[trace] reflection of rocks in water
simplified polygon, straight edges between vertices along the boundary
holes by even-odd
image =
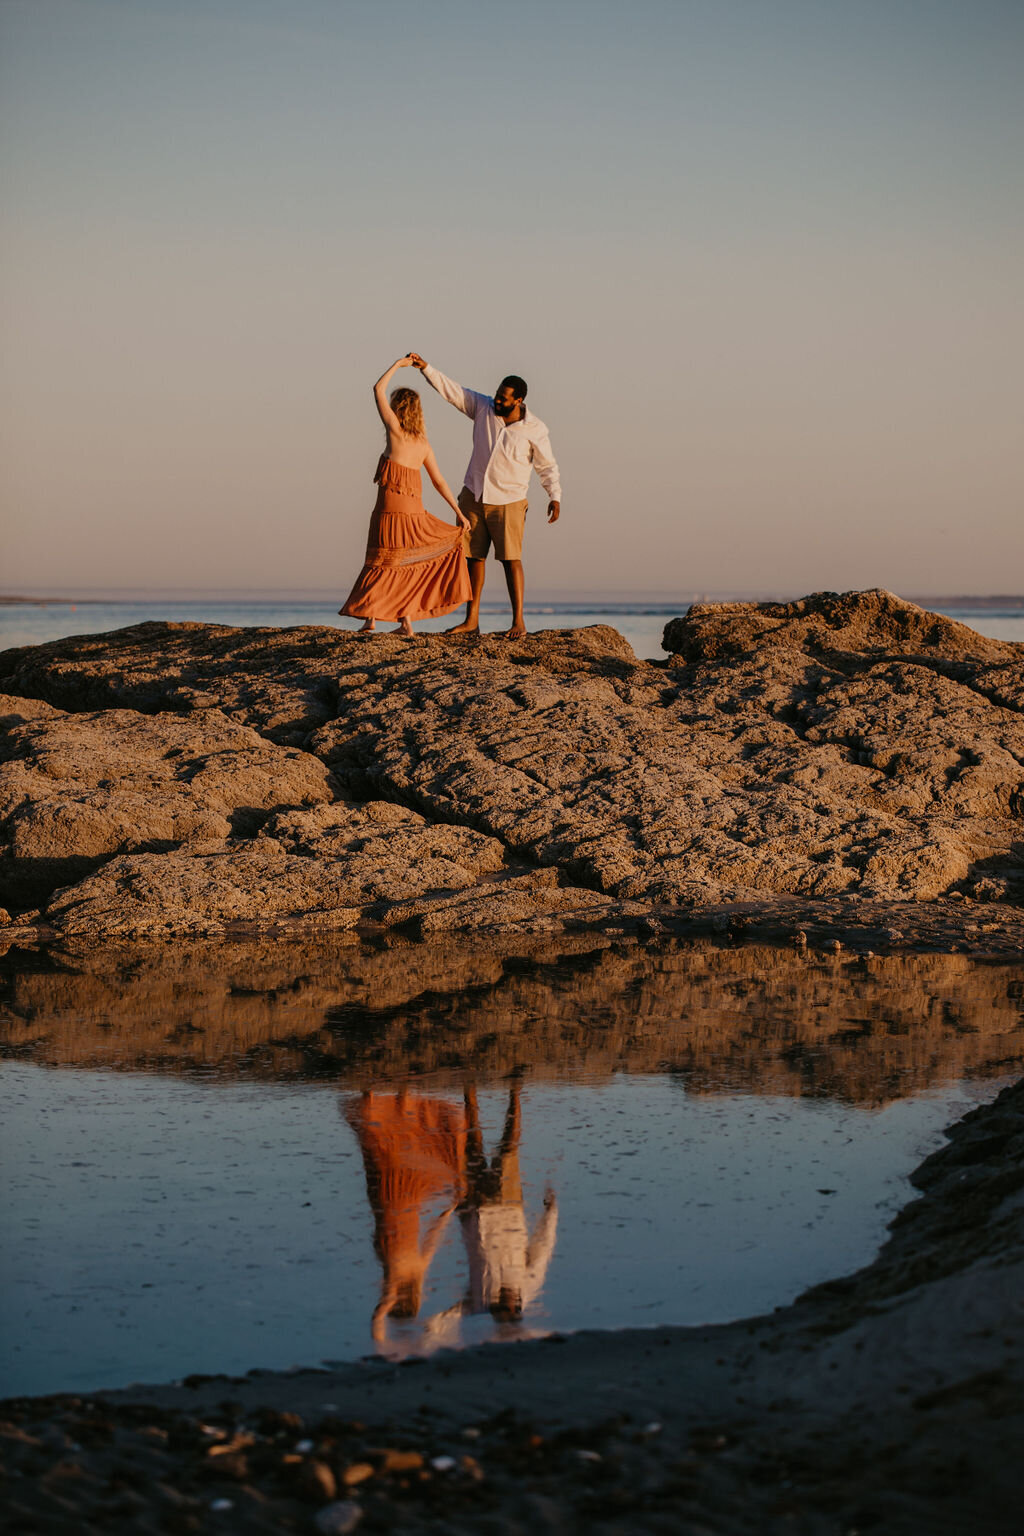
[[[374,948],[340,935],[326,942],[97,951],[85,962],[49,955],[30,969],[8,969],[0,1033],[3,1051],[47,1064],[215,1072],[271,1078],[321,1077],[355,1088],[409,1076],[458,1089],[468,1068],[482,1080],[523,1067],[543,1077],[605,1076],[617,1072],[679,1072],[692,1092],[739,1088],[763,1093],[832,1095],[863,1103],[881,1102],[950,1078],[1012,1070],[1024,1054],[1024,970],[951,955],[823,958],[789,950],[673,944],[650,947],[580,937],[553,945],[523,937],[519,949],[455,943]]]

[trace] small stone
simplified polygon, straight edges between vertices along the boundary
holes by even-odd
[[[337,1484],[335,1476],[331,1468],[326,1462],[318,1460],[310,1460],[305,1463],[299,1478],[299,1489],[304,1496],[318,1502],[334,1500],[337,1493]]]
[[[399,1474],[422,1469],[424,1462],[424,1457],[418,1452],[387,1449],[384,1453],[380,1468],[384,1473],[393,1474]]]
[[[467,1455],[462,1455],[459,1464],[460,1470],[474,1481],[483,1483],[485,1475],[480,1465],[474,1457]]]
[[[576,1454],[579,1460],[589,1463],[598,1463],[602,1461],[602,1456],[598,1453],[589,1449],[579,1449]]]
[[[374,1468],[369,1462],[358,1462],[348,1465],[341,1474],[342,1481],[347,1488],[357,1486],[374,1476]]]
[[[798,947],[806,947],[808,941],[806,931],[799,929],[794,932],[793,939],[794,944]]]
[[[662,1432],[663,1426],[659,1421],[652,1421],[643,1427],[641,1432],[644,1437],[652,1438],[658,1435]]]
[[[431,1468],[436,1471],[442,1473],[446,1473],[454,1470],[457,1464],[455,1458],[447,1455],[442,1455],[432,1459],[430,1463]]]
[[[0,907],[0,926],[5,926],[11,924],[11,917],[7,909]]]
[[[244,1451],[233,1450],[228,1454],[222,1456],[215,1464],[216,1473],[218,1477],[226,1478],[241,1482],[246,1481],[251,1473],[248,1459]]]
[[[468,1426],[461,1431],[464,1438],[474,1440],[480,1438],[481,1434],[481,1430],[475,1426]]]
[[[333,1502],[324,1506],[317,1514],[314,1520],[315,1527],[321,1536],[346,1536],[356,1529],[362,1518],[363,1512],[360,1506],[353,1501],[344,1500]]]
[[[211,1511],[219,1513],[230,1511],[234,1506],[233,1500],[225,1498],[220,1498],[213,1500],[210,1506]]]
[[[297,1442],[295,1446],[295,1451],[302,1455],[307,1455],[314,1450],[314,1442],[309,1439],[304,1439]]]
[[[240,1432],[227,1441],[221,1441],[210,1446],[207,1451],[207,1456],[211,1458],[225,1457],[250,1447],[254,1442],[254,1436],[246,1432]]]
[[[840,940],[836,939],[832,939],[825,944],[825,949],[832,953],[838,953],[842,950],[843,946]]]

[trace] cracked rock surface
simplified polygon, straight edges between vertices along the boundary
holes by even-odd
[[[0,696],[0,855],[12,867],[6,897],[32,904],[123,852],[146,849],[165,852],[255,833],[276,806],[310,806],[333,799],[332,777],[318,758],[294,749],[281,750],[250,728],[211,708],[197,715],[144,715],[124,709],[67,713],[36,701]]]
[[[1024,895],[1024,647],[991,640],[885,592],[816,595],[791,604],[701,604],[665,627],[666,664],[638,661],[614,629],[535,633],[522,641],[364,638],[329,629],[245,630],[213,625],[149,624],[2,654],[0,686],[27,710],[62,710],[13,725],[15,794],[2,822],[15,863],[13,906],[47,902],[45,858],[92,858],[93,870],[48,901],[44,918],[58,931],[137,932],[176,931],[206,913],[211,923],[291,921],[351,910],[352,920],[432,929],[634,923],[646,913],[785,901],[803,910],[842,896],[875,903],[998,902],[1019,909]],[[283,769],[276,791],[243,803],[273,813],[248,827],[226,794],[160,779],[158,828],[144,787],[103,841],[38,854],[14,840],[17,826],[116,815],[102,796],[135,794],[131,775],[89,785],[69,813],[21,740],[91,730],[78,755],[109,756],[108,739],[148,741],[178,732],[219,763],[242,751],[241,736]],[[420,819],[361,823],[380,804]]]

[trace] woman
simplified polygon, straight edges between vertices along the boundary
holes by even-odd
[[[419,1315],[427,1273],[451,1216],[466,1192],[465,1172],[467,1121],[463,1107],[446,1100],[421,1096],[402,1088],[397,1094],[368,1091],[344,1106],[344,1113],[358,1140],[363,1157],[369,1202],[375,1219],[374,1247],[383,1269],[381,1297],[373,1313],[371,1332],[376,1343],[386,1342],[388,1317],[411,1321]],[[423,1232],[422,1219],[440,1200],[446,1203]]]
[[[365,564],[340,614],[365,619],[360,633],[373,632],[377,619],[399,619],[398,635],[412,637],[412,620],[449,613],[472,597],[461,531],[469,526],[443,478],[425,432],[421,402],[416,390],[397,388],[388,402],[385,388],[396,370],[412,365],[411,354],[397,360],[374,385],[374,398],[387,434],[387,450],[380,458],[374,479],[380,488],[370,522]],[[421,470],[424,466],[435,488],[456,514],[455,529],[425,510],[422,500]]]

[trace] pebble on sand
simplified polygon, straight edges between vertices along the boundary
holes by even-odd
[[[334,1472],[326,1462],[314,1459],[305,1464],[300,1479],[300,1487],[304,1496],[314,1501],[324,1503],[335,1500],[337,1492],[337,1482]]]
[[[356,1529],[362,1518],[363,1511],[359,1505],[352,1501],[335,1501],[323,1507],[317,1514],[314,1521],[315,1529],[323,1536],[346,1536]]]
[[[405,1451],[389,1448],[384,1451],[380,1469],[387,1474],[397,1474],[420,1470],[424,1464],[424,1459],[421,1453],[414,1451]]]
[[[345,1486],[354,1487],[373,1477],[375,1468],[368,1462],[357,1462],[349,1465],[342,1472],[341,1479]]]

